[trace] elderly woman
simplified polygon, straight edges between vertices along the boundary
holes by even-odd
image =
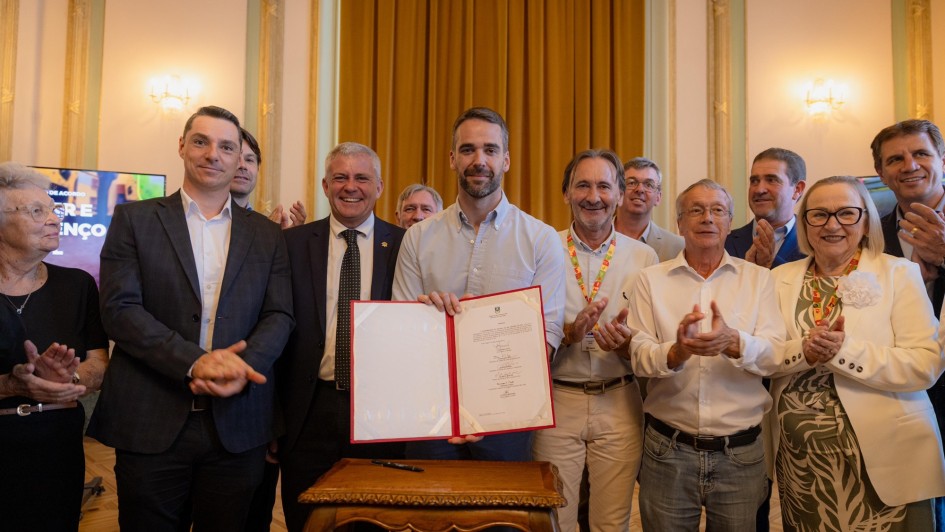
[[[107,361],[107,339],[100,321],[97,289],[91,276],[84,271],[47,264],[41,261],[59,245],[60,211],[47,193],[48,179],[17,163],[1,163],[0,168],[0,350],[0,472],[0,522],[5,530],[39,530],[62,531],[77,530],[84,482],[84,458],[82,434],[85,416],[77,398],[100,386]]]
[[[797,243],[810,258],[780,266],[774,270],[780,306],[789,334],[785,371],[772,382],[773,410],[771,414],[773,450],[785,530],[841,530],[926,531],[934,529],[932,498],[945,495],[945,465],[942,461],[942,444],[930,402],[925,391],[943,371],[943,359],[936,341],[937,325],[917,264],[883,254],[883,238],[877,211],[864,185],[852,177],[830,177],[813,184],[801,202]]]

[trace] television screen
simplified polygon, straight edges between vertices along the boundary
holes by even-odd
[[[91,274],[99,282],[99,256],[115,205],[127,202],[165,196],[166,176],[155,174],[144,174],[94,170],[41,167],[32,167],[50,179],[49,194],[55,202],[64,205],[65,213],[60,230],[60,244],[58,249],[47,256],[46,261],[52,264],[83,269]]]

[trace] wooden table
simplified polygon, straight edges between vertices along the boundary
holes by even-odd
[[[473,531],[496,525],[510,526],[527,531],[559,531],[555,508],[565,505],[555,467],[547,462],[426,461],[422,460],[403,460],[398,462],[424,468],[422,473],[379,466],[362,459],[343,459],[298,498],[300,502],[315,505],[305,527],[308,532],[330,531],[356,521],[369,522],[393,530],[442,531],[452,530]]]

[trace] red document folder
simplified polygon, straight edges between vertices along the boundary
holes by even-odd
[[[352,327],[351,442],[441,439],[470,434],[483,435],[554,427],[550,367],[545,347],[544,322],[540,287],[535,287],[463,299],[463,312],[451,317],[432,306],[416,302],[352,301]]]

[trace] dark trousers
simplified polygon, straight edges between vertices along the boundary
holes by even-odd
[[[78,530],[85,469],[83,438],[84,411],[81,406],[77,408],[37,413],[22,417],[15,415],[0,416],[0,530],[40,532],[58,532]]]
[[[350,443],[350,392],[336,390],[333,382],[318,381],[313,402],[309,407],[305,425],[296,442],[289,448],[283,444],[280,448],[280,463],[282,470],[282,499],[288,532],[298,532],[302,530],[312,507],[297,502],[300,494],[310,487],[341,458],[403,459],[403,443],[355,444]]]
[[[245,528],[246,532],[270,532],[272,513],[276,498],[276,492],[279,476],[280,466],[276,464],[265,462],[263,474],[260,484],[256,488],[250,507]]]
[[[262,475],[266,445],[240,453],[231,453],[222,448],[210,411],[191,413],[177,440],[167,451],[156,454],[145,454],[116,450],[115,472],[119,502],[119,525],[122,530],[170,532],[185,529],[187,519],[193,518],[193,531],[243,531],[250,502]]]

